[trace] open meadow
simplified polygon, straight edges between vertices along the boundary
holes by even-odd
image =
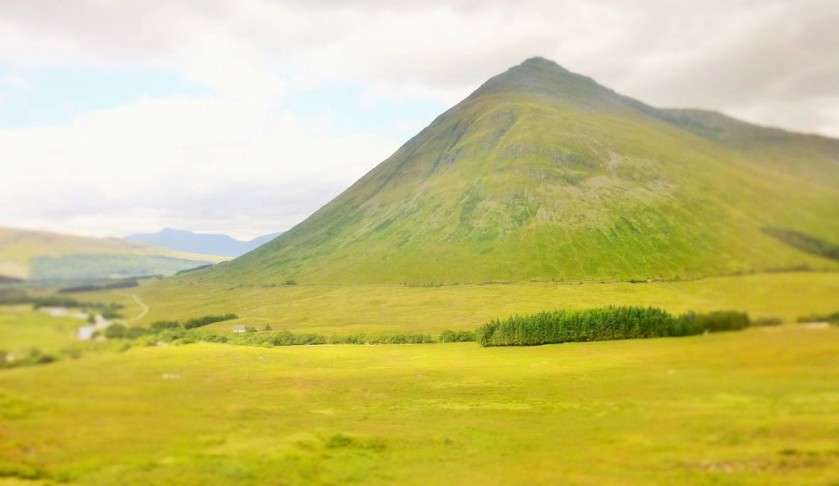
[[[158,320],[185,320],[209,314],[236,313],[241,319],[209,325],[206,329],[228,334],[232,325],[241,324],[298,332],[313,332],[325,335],[357,334],[428,333],[435,336],[445,329],[472,330],[491,319],[556,309],[577,309],[615,305],[654,306],[676,313],[691,311],[704,312],[725,309],[745,311],[753,318],[773,316],[793,323],[798,316],[815,313],[828,313],[839,310],[839,273],[775,273],[713,278],[688,281],[638,283],[621,282],[611,283],[531,283],[413,287],[397,285],[354,285],[338,286],[316,285],[275,286],[237,285],[180,281],[176,278],[157,282],[144,282],[138,289],[74,294],[77,299],[98,302],[116,302],[125,306],[124,314],[132,325],[147,325]],[[149,307],[148,312],[133,299],[134,294]]]
[[[473,343],[363,346],[335,345],[264,348],[215,344],[138,348],[0,372],[0,473],[11,484],[30,484],[23,479],[101,484],[209,484],[231,482],[282,484],[344,483],[379,484],[836,484],[839,478],[839,329],[784,326],[692,337],[583,343],[511,348],[482,348]]]
[[[265,323],[296,332],[346,333],[439,332],[444,329],[473,329],[488,319],[544,310],[585,308],[607,305],[655,305],[673,312],[733,309],[785,319],[785,325],[687,337],[562,344],[531,347],[482,348],[475,343],[403,345],[338,345],[261,347],[206,343],[131,347],[118,341],[73,344],[72,330],[85,321],[51,316],[19,306],[1,308],[0,333],[9,349],[77,350],[50,364],[0,370],[0,484],[80,483],[89,484],[208,484],[233,482],[283,484],[627,484],[836,484],[839,478],[839,328],[794,325],[796,316],[836,310],[839,274],[802,273],[753,275],[682,282],[485,285],[437,287],[361,286],[208,287],[186,285],[178,295],[169,280],[126,290],[76,294],[75,298],[124,304],[122,323],[145,326],[159,319],[186,319],[210,313],[236,312],[241,318],[205,326],[219,335],[231,335],[231,322]]]

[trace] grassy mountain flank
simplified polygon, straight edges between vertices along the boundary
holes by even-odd
[[[70,280],[152,275],[159,274],[170,275],[179,270],[217,262],[223,258],[215,256],[184,253],[160,249],[149,245],[129,242],[116,238],[93,238],[37,231],[6,228],[0,228],[0,275],[16,278],[38,280]]]
[[[716,114],[691,110],[660,110],[619,94],[546,60],[535,57],[495,77],[440,117],[350,188],[299,225],[255,251],[213,269],[194,273],[190,278],[249,283],[409,283],[414,284],[493,281],[608,280],[693,277],[798,268],[837,270],[838,262],[808,252],[764,232],[763,227],[797,232],[820,241],[839,242],[839,141],[756,127]]]

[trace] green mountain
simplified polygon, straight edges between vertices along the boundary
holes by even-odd
[[[93,238],[20,229],[0,228],[0,274],[5,280],[26,279],[36,281],[60,281],[93,280],[154,275],[171,275],[179,271],[222,261],[224,257],[177,252],[115,238]]]
[[[692,110],[660,110],[619,94],[547,60],[535,57],[493,78],[440,117],[346,191],[296,227],[253,252],[188,278],[255,283],[406,283],[415,284],[500,281],[555,281],[685,278],[758,271],[801,269],[837,270],[839,263],[827,253],[839,242],[839,140],[753,126],[715,113]]]

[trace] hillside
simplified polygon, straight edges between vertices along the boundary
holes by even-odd
[[[145,234],[134,234],[124,238],[129,241],[148,244],[167,249],[184,252],[235,257],[242,255],[272,240],[281,234],[281,232],[263,235],[253,239],[244,241],[236,239],[224,234],[207,234],[169,228],[165,228],[158,232]]]
[[[0,275],[11,278],[37,280],[68,280],[155,275],[171,275],[178,271],[221,261],[221,257],[169,251],[143,244],[129,242],[116,238],[93,238],[20,229],[0,228]]]
[[[398,283],[419,284],[467,282],[674,279],[764,271],[799,269],[837,270],[839,263],[812,247],[834,248],[839,239],[839,141],[749,125],[717,114],[693,110],[660,110],[626,97],[542,58],[533,58],[493,78],[439,118],[347,190],[296,227],[249,254],[188,278],[245,283]],[[816,245],[798,245],[785,234],[801,235]]]

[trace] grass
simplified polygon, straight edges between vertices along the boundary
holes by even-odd
[[[55,317],[42,312],[32,311],[30,306],[0,306],[0,350],[17,355],[23,354],[32,348],[37,348],[46,353],[54,353],[77,345],[76,333],[79,327],[86,325],[86,320],[64,317]]]
[[[726,309],[748,312],[752,317],[777,316],[790,323],[802,315],[834,312],[839,291],[839,273],[772,273],[677,282],[560,284],[556,283],[538,283],[412,287],[396,285],[324,286],[299,285],[270,287],[213,283],[184,283],[174,279],[143,284],[129,291],[95,292],[74,295],[80,300],[100,302],[117,302],[126,306],[122,313],[129,319],[142,313],[142,309],[132,297],[133,293],[149,306],[149,313],[131,323],[146,326],[161,320],[186,320],[204,315],[234,313],[239,316],[239,320],[209,325],[205,328],[229,334],[231,326],[238,324],[262,328],[268,323],[275,331],[314,332],[326,336],[356,334],[379,335],[405,333],[419,333],[437,336],[444,330],[473,330],[489,320],[558,309],[580,309],[613,305],[654,306],[678,314],[690,311],[705,312]]]
[[[287,484],[628,484],[834,484],[839,479],[839,401],[835,386],[839,379],[839,330],[781,326],[696,337],[553,345],[525,348],[482,348],[473,343],[402,346],[314,346],[266,349],[209,344],[147,348],[0,372],[0,472],[88,483],[198,484],[232,482]]]

